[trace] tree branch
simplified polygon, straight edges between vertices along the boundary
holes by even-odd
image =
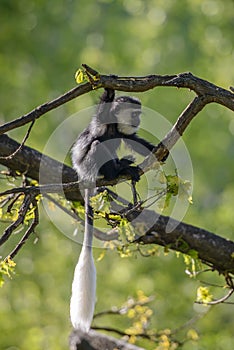
[[[186,88],[195,92],[196,96],[181,114],[172,128],[164,138],[155,148],[154,157],[148,156],[141,165],[140,175],[151,169],[156,157],[157,161],[165,160],[169,152],[179,139],[195,116],[209,103],[218,103],[234,111],[234,94],[230,91],[224,89],[189,73],[162,76],[156,75],[151,75],[144,77],[121,77],[101,75],[86,65],[84,67],[88,74],[90,82],[78,86],[52,101],[45,103],[26,114],[12,121],[0,126],[0,163],[10,169],[13,173],[18,171],[30,178],[40,181],[40,166],[42,165],[46,175],[39,187],[31,186],[12,189],[0,194],[0,196],[14,193],[16,199],[19,192],[24,194],[18,217],[5,231],[0,238],[0,244],[4,244],[11,235],[13,231],[23,223],[26,214],[33,204],[35,209],[34,216],[28,228],[14,249],[10,252],[10,257],[14,257],[34,231],[38,223],[39,217],[35,196],[40,193],[44,194],[64,192],[68,200],[75,201],[83,201],[78,185],[76,172],[71,168],[25,145],[27,139],[35,120],[56,108],[77,97],[96,89],[108,87],[116,90],[132,92],[141,92],[161,86],[182,88]],[[133,242],[141,245],[148,244],[156,244],[187,254],[194,255],[213,268],[225,275],[226,280],[232,280],[229,274],[234,274],[234,242],[221,237],[203,229],[177,221],[173,219],[139,207],[138,210],[129,210],[126,216],[135,228],[136,233],[140,226],[146,230],[135,234],[139,237]],[[87,335],[74,330],[70,338],[70,350],[97,350],[102,349],[143,350],[143,349],[92,330]],[[2,134],[31,122],[31,124],[21,144]],[[98,180],[97,186],[103,186],[114,185],[122,179],[120,178],[113,181]],[[233,288],[225,297],[212,303],[225,302],[233,292]],[[93,75],[97,78],[92,80]],[[98,238],[103,239],[103,235]],[[115,234],[115,228],[112,233]]]
[[[145,77],[126,77],[119,78],[111,76],[99,75],[98,86],[93,86],[94,82],[81,85],[58,98],[37,108],[30,113],[0,127],[0,134],[7,131],[33,121],[52,109],[57,107],[74,98],[88,92],[93,88],[108,87],[123,91],[133,91],[138,92],[148,90],[157,86],[170,86],[188,88],[194,91],[197,95],[181,114],[173,127],[160,143],[156,147],[154,153],[158,161],[162,160],[168,155],[168,151],[173,147],[192,120],[208,103],[215,102],[221,104],[234,111],[234,94],[202,79],[195,77],[189,72],[176,75],[164,76],[152,75]],[[220,272],[234,273],[234,243],[202,229],[176,221],[148,210],[144,210],[145,217],[141,215],[141,219],[144,224],[150,222],[152,223],[145,234],[138,239],[138,243],[145,244],[160,244],[187,254],[192,250],[196,251],[200,259],[211,265]],[[5,135],[0,135],[0,163],[15,171],[19,171],[34,179],[39,180],[40,165],[43,161],[43,167],[46,172],[46,183],[39,189],[47,193],[51,193],[63,191],[69,200],[77,200],[82,202],[83,198],[78,190],[77,177],[75,171],[69,167],[49,157],[43,155],[32,148],[19,144]],[[156,158],[148,156],[140,166],[143,168],[142,173],[150,169]],[[115,185],[120,179],[113,181],[98,180],[97,186]],[[35,187],[18,189],[19,192],[35,191]],[[130,222],[136,213],[131,212],[129,218]],[[173,229],[169,230],[170,225],[173,225]]]
[[[88,334],[80,331],[73,331],[70,337],[70,350],[95,350],[106,349],[131,350],[144,350],[144,349],[136,346],[114,338],[103,334],[101,334],[93,330],[90,330]]]
[[[17,218],[14,222],[9,225],[3,234],[0,238],[0,246],[6,242],[9,238],[15,229],[17,229],[23,222],[26,214],[32,201],[31,195],[29,194],[27,195],[26,195],[21,206],[19,210],[19,213]]]
[[[34,233],[36,227],[39,223],[39,212],[37,202],[35,198],[32,200],[32,204],[33,204],[35,208],[34,213],[34,217],[29,227],[26,231],[25,233],[16,246],[12,251],[5,259],[6,261],[8,258],[13,259],[14,257],[26,242],[29,238],[32,233]]]
[[[55,160],[50,157],[46,156],[34,149],[27,146],[20,147],[20,144],[6,135],[0,135],[0,153],[2,156],[0,159],[0,163],[13,171],[18,171],[30,178],[39,181],[40,167],[43,166],[43,168],[46,173],[46,177],[43,176],[44,184],[56,184],[58,185],[55,190],[55,192],[59,192],[63,189],[61,183],[63,184],[77,182],[77,176],[76,171],[64,164]],[[74,184],[72,190],[64,189],[64,192],[69,200],[84,201],[79,191],[78,186],[75,187]],[[19,150],[12,159],[7,157],[12,154],[19,149]],[[44,181],[48,180],[48,182]]]
[[[211,83],[195,76],[190,73],[183,73],[176,75],[166,75],[162,76],[158,75],[151,75],[143,77],[122,77],[102,75],[99,74],[99,78],[95,86],[90,83],[86,83],[74,88],[61,96],[36,108],[27,114],[20,117],[12,121],[0,126],[0,135],[14,129],[24,125],[37,119],[48,112],[56,108],[77,97],[89,92],[94,88],[96,89],[108,87],[117,90],[131,92],[143,92],[159,86],[164,86],[182,88],[187,88],[194,91],[198,96],[202,96],[210,102],[206,103],[215,102],[221,104],[234,111],[234,94],[230,91],[226,90]]]
[[[201,228],[178,221],[169,217],[158,214],[150,210],[144,210],[139,217],[139,212],[133,212],[127,217],[129,221],[133,221],[133,225],[135,229],[144,223],[146,232],[146,234],[140,236],[134,243],[147,244],[156,244],[187,254],[191,254],[196,256],[204,262],[221,273],[230,273],[234,274],[234,242],[217,235]]]
[[[153,211],[144,209],[140,216],[138,211],[131,211],[127,218],[130,222],[134,220],[133,225],[141,227],[140,222],[148,227],[145,234],[138,238],[137,242],[143,244],[158,244],[180,252],[188,254],[193,250],[197,252],[199,258],[208,264],[210,264],[216,269],[221,272],[229,272],[234,274],[234,242],[225,239],[201,228],[179,222],[171,218],[158,214]],[[25,187],[12,189],[1,194],[18,193],[28,193],[33,192],[34,194],[42,192],[47,193],[58,193],[63,189],[66,196],[69,200],[84,201],[78,189],[77,182],[60,184],[60,177],[56,179],[56,175],[63,164],[48,157],[48,161],[45,162],[45,170],[48,175],[48,184],[41,187]],[[39,176],[38,172],[39,170],[38,165],[42,154],[29,147],[24,146],[17,155],[17,162],[8,164],[15,170],[19,170],[18,164],[24,167],[27,163],[27,176],[32,178],[38,180]],[[64,179],[76,181],[76,174],[74,170],[68,166],[64,166]],[[15,141],[9,138],[5,134],[0,137],[0,152],[3,147],[2,139],[6,139],[9,150],[11,152],[11,142],[14,147],[18,145]],[[31,156],[35,154],[35,162],[32,162]],[[170,227],[174,228],[170,233]],[[53,180],[56,184],[51,184]],[[140,219],[136,218],[139,215]]]
[[[91,91],[92,87],[90,83],[86,83],[88,84],[81,85],[74,88],[66,93],[51,101],[43,104],[40,106],[36,108],[27,114],[20,117],[10,122],[4,124],[4,125],[0,126],[0,135],[7,132],[11,130],[22,126],[37,119],[48,112],[64,104],[73,99],[86,93]]]

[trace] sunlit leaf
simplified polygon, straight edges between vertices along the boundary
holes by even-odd
[[[83,69],[80,68],[76,71],[75,75],[75,79],[77,83],[78,84],[79,84],[83,83],[85,79],[85,75]]]
[[[16,273],[15,272],[15,268],[16,264],[13,260],[8,257],[6,261],[2,260],[1,262],[0,260],[0,287],[2,287],[5,281],[5,277],[12,278],[12,274]]]
[[[193,341],[197,341],[199,338],[199,336],[196,330],[194,329],[189,329],[187,333],[187,338],[193,340]]]
[[[212,301],[213,296],[212,295],[209,291],[209,288],[205,287],[201,287],[201,285],[197,290],[197,301],[206,304]]]

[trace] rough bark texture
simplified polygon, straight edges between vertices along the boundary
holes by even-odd
[[[234,274],[234,242],[221,237],[201,228],[180,222],[168,217],[158,214],[153,211],[144,209],[140,216],[141,223],[140,227],[147,227],[146,234],[137,239],[140,244],[158,244],[180,252],[189,254],[192,250],[203,261],[211,265],[220,272],[229,272]],[[62,192],[58,189],[62,187],[66,196],[69,200],[84,201],[75,183],[69,184],[77,179],[75,171],[71,168],[49,157],[43,156],[44,162],[43,166],[47,176],[48,186],[46,193]],[[42,154],[37,151],[29,147],[23,146],[14,158],[7,161],[0,159],[0,163],[6,165],[13,171],[19,170],[33,179],[39,180],[39,166]],[[8,155],[17,148],[19,144],[5,135],[0,135],[0,153],[4,155]],[[62,166],[63,174],[64,186],[60,186],[61,176],[57,177],[58,171]],[[130,222],[138,216],[139,212],[133,212],[128,218]],[[96,232],[95,236],[104,239],[103,234]],[[133,225],[139,224],[139,219],[134,220]],[[58,184],[58,188],[53,186],[49,187],[51,183]],[[106,240],[111,239],[107,235]],[[173,226],[173,230],[169,229]]]
[[[0,135],[0,164],[4,165],[12,171],[18,171],[33,179],[39,181],[40,172],[40,168],[43,168],[44,177],[43,175],[40,180],[43,178],[43,182],[40,181],[40,184],[54,184],[69,183],[77,181],[77,175],[75,171],[71,168],[64,164],[44,155],[36,150],[30,147],[24,146],[16,153],[14,157],[3,158],[9,156],[13,153],[19,148],[20,144],[11,138],[4,134],[5,135]],[[71,200],[83,201],[82,197],[77,189],[73,185],[73,190],[67,192],[68,199]]]
[[[141,223],[145,225],[149,224],[149,228],[146,233],[146,234],[138,238],[137,242],[144,244],[157,244],[187,254],[189,254],[200,259],[220,272],[223,273],[229,272],[234,274],[234,242],[219,236],[204,229],[180,222],[169,217],[163,216],[149,210],[144,210],[140,217]],[[133,224],[137,227],[138,223],[136,218]],[[133,218],[135,214],[131,214],[130,222]]]
[[[70,336],[70,350],[144,350],[144,349],[114,338],[103,334],[101,334],[93,330],[91,330],[88,334],[78,331],[73,331],[71,335]]]

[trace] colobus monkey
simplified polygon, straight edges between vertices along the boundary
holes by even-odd
[[[133,181],[139,181],[139,168],[132,165],[134,161],[132,157],[128,156],[120,160],[116,154],[122,140],[128,146],[140,154],[146,156],[154,149],[154,145],[143,139],[138,137],[136,133],[140,124],[141,108],[141,104],[140,100],[134,97],[122,96],[115,98],[115,90],[106,87],[101,98],[95,115],[89,125],[79,136],[72,149],[72,157],[73,167],[77,172],[79,180],[91,184],[95,189],[95,184],[98,176],[102,176],[107,180],[111,180],[116,178],[120,175],[130,175]],[[95,303],[96,279],[96,272],[92,254],[93,222],[93,211],[89,204],[89,198],[93,193],[93,189],[85,190],[85,227],[83,247],[75,270],[72,288],[72,293],[70,307],[70,311],[71,321],[74,328],[87,332],[89,331],[93,316]]]

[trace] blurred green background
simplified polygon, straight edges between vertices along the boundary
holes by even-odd
[[[170,74],[188,71],[227,89],[234,84],[234,39],[233,35],[234,21],[234,0],[163,0],[73,1],[39,0],[25,1],[1,0],[0,5],[0,106],[0,123],[9,121],[56,97],[75,86],[74,73],[82,63],[87,63],[102,73],[129,76],[153,74]],[[69,301],[72,278],[80,247],[57,230],[42,210],[40,226],[36,229],[40,241],[34,245],[31,239],[15,259],[17,264],[16,275],[12,281],[8,281],[0,291],[0,350],[54,349],[59,350],[68,348],[68,337],[71,330],[69,319]],[[98,276],[97,311],[109,309],[114,305],[120,306],[130,295],[135,295],[140,288],[148,295],[155,295],[155,300],[150,304],[153,310],[152,327],[158,330],[168,328],[175,329],[194,317],[206,315],[180,333],[178,337],[182,340],[188,328],[195,328],[200,336],[198,342],[189,342],[182,349],[201,349],[232,350],[234,342],[234,306],[220,305],[211,309],[194,306],[197,286],[201,284],[186,275],[182,256],[178,257],[171,251],[166,257],[160,248],[157,256],[146,258],[138,256],[123,260],[114,251],[108,251],[104,259],[96,263]],[[207,229],[234,240],[233,202],[234,194],[234,138],[234,121],[232,112],[218,105],[209,105],[195,119],[184,135],[184,140],[192,158],[194,173],[193,205],[189,209],[185,218],[187,222]],[[36,123],[27,144],[42,151],[53,130],[70,115],[98,101],[99,91],[74,100],[43,117]],[[170,88],[158,88],[139,95],[144,105],[156,110],[173,123],[194,95],[192,92]],[[128,326],[127,322],[109,317],[98,323],[119,328]],[[26,127],[11,131],[10,136],[20,141],[25,133]],[[5,256],[17,239],[16,234],[0,253]],[[201,279],[222,283],[214,272],[210,276],[202,275]],[[225,290],[213,288],[212,293],[217,297],[224,294]],[[156,345],[148,344],[146,349],[154,349]],[[95,258],[101,253],[97,249]]]

